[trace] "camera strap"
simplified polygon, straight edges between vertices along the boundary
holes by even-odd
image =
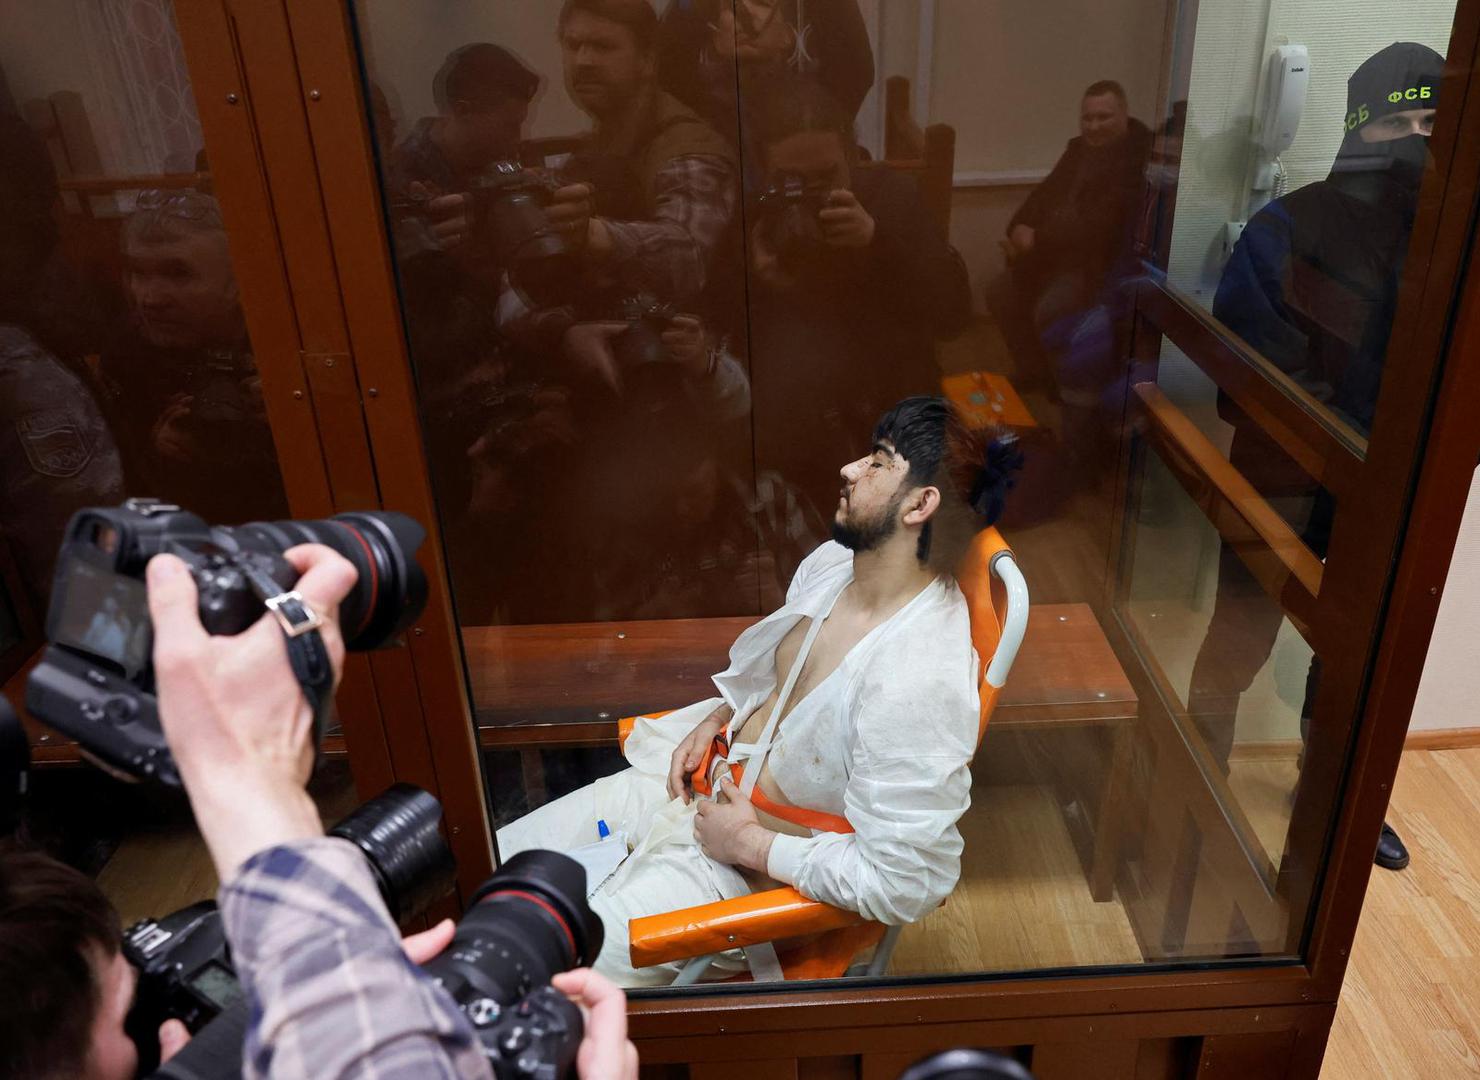
[[[290,666],[313,713],[315,761],[319,753],[323,732],[333,697],[334,672],[327,648],[319,631],[323,619],[297,590],[284,591],[276,580],[256,566],[238,564],[254,592],[280,625]]]

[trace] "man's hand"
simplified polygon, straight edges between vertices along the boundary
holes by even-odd
[[[154,658],[161,725],[222,882],[230,881],[240,864],[260,850],[293,840],[322,835],[322,823],[304,788],[313,763],[313,714],[290,667],[279,623],[267,613],[241,635],[209,636],[199,621],[197,588],[185,564],[173,555],[159,555],[150,561],[147,574],[149,608],[154,627]],[[320,631],[337,679],[343,667],[344,645],[337,621],[339,603],[356,582],[356,571],[347,560],[322,545],[303,545],[286,551],[285,558],[302,575],[295,588],[323,619]]]
[[[760,282],[777,291],[789,291],[797,285],[796,278],[782,267],[779,255],[766,240],[764,229],[760,223],[751,228],[749,246],[752,273]]]
[[[684,368],[686,374],[693,379],[703,378],[708,372],[709,352],[707,345],[707,336],[702,319],[698,315],[676,314],[670,320],[668,326],[660,335],[670,357]]]
[[[691,798],[692,772],[698,768],[709,745],[733,715],[733,709],[726,703],[717,707],[688,734],[676,747],[671,757],[667,788],[670,798],[681,799],[687,805]]]
[[[846,189],[836,189],[829,193],[826,205],[817,215],[825,241],[831,246],[843,248],[863,248],[872,243],[875,233],[875,221],[862,206],[853,192]]]
[[[594,187],[586,183],[578,183],[561,187],[554,191],[546,210],[549,220],[562,234],[570,245],[577,251],[584,249],[589,242],[590,224],[595,213],[594,198]]]
[[[626,322],[602,321],[575,324],[566,330],[562,341],[565,358],[577,372],[594,377],[617,393],[622,391],[622,379],[612,347],[612,340],[629,329]]]
[[[1032,251],[1035,241],[1035,232],[1033,228],[1025,224],[1020,224],[1012,228],[1008,236],[1008,241],[1016,256],[1025,255]]]
[[[694,830],[703,853],[718,862],[762,872],[766,871],[770,849],[775,834],[761,825],[752,803],[727,776],[720,784],[724,801],[702,801],[698,804]]]
[[[553,986],[581,1007],[585,1017],[585,1032],[577,1053],[576,1068],[580,1080],[638,1080],[639,1060],[636,1048],[627,1037],[626,999],[622,990],[603,976],[589,969],[582,968],[554,975],[550,981]]]

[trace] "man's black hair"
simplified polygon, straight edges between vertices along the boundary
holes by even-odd
[[[505,97],[515,97],[527,102],[532,99],[540,83],[540,77],[506,49],[491,43],[472,43],[458,48],[448,55],[434,77],[432,98],[442,113],[451,112],[453,101],[467,101],[479,107],[490,107]]]
[[[97,964],[115,956],[122,944],[118,914],[95,883],[83,874],[39,852],[0,852],[0,986],[7,987],[7,1001],[0,1013],[0,1075],[17,1078],[75,1076],[81,1072],[90,1049],[93,1023],[103,999]]]
[[[1093,82],[1084,92],[1081,98],[1111,94],[1124,106],[1128,106],[1128,99],[1124,88],[1118,81],[1106,79]]]
[[[936,486],[942,493],[942,509],[922,528],[916,555],[922,563],[931,561],[932,553],[944,568],[951,568],[966,548],[972,535],[998,521],[1023,460],[1015,436],[1008,432],[968,426],[948,400],[932,396],[914,396],[901,401],[883,415],[874,429],[874,443],[886,443],[908,462],[908,470],[902,487]],[[947,532],[945,551],[931,551],[935,533]]]

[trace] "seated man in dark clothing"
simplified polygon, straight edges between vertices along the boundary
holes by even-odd
[[[130,494],[158,496],[217,523],[288,517],[288,509],[258,374],[238,297],[223,221],[215,198],[194,190],[143,192],[125,229],[126,284],[132,308],[130,324],[101,359],[100,373],[123,448]]]
[[[744,129],[743,115],[789,75],[810,77],[828,91],[846,116],[854,118],[874,82],[874,59],[866,25],[855,0],[674,0],[663,15],[660,52],[660,78],[664,88],[710,121],[720,131],[733,138],[738,120]],[[737,118],[737,103],[745,111]]]
[[[1022,389],[1051,384],[1075,414],[1065,418],[1065,428],[1092,422],[1102,386],[1106,332],[1111,336],[1120,315],[1113,296],[1131,249],[1152,138],[1147,128],[1129,115],[1124,89],[1112,80],[1091,84],[1081,100],[1080,135],[1072,139],[1047,178],[1036,187],[1009,223],[1003,247],[1008,259],[1007,273],[988,286],[987,303],[1012,352]]]
[[[777,89],[758,118],[770,186],[749,216],[750,340],[755,416],[763,421],[755,431],[757,464],[775,470],[798,487],[824,521],[837,504],[836,486],[818,475],[814,463],[855,452],[857,432],[894,400],[938,389],[940,372],[934,358],[934,340],[961,331],[970,315],[967,270],[926,210],[913,180],[882,167],[859,166],[849,118],[816,83],[801,81]]]
[[[1424,45],[1398,42],[1367,60],[1349,79],[1345,137],[1328,178],[1277,198],[1249,221],[1225,268],[1214,302],[1214,315],[1342,420],[1364,435],[1371,430],[1398,291],[1424,172],[1443,65],[1442,57]],[[1190,679],[1188,708],[1219,764],[1227,771],[1239,701],[1269,657],[1284,618],[1280,606],[1268,598],[1231,546],[1224,544],[1213,616]],[[1233,465],[1279,508],[1292,502],[1300,512],[1285,514],[1315,555],[1326,557],[1334,508],[1331,495],[1235,404],[1224,397],[1219,412],[1235,429],[1229,455]],[[1406,865],[1409,857],[1396,833],[1385,825],[1376,862],[1394,870]],[[1320,673],[1319,657],[1312,658],[1302,710],[1302,732],[1307,731]]]

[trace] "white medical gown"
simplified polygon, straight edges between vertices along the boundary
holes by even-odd
[[[767,763],[772,784],[794,805],[847,818],[854,832],[775,836],[767,873],[808,896],[890,925],[914,922],[933,910],[952,891],[959,877],[962,842],[956,824],[969,805],[970,768],[979,726],[978,659],[972,646],[966,601],[953,580],[940,577],[852,648],[834,671],[796,703],[778,727]],[[730,652],[730,667],[713,679],[720,696],[660,718],[638,720],[624,750],[632,768],[555,802],[500,830],[502,856],[535,844],[553,846],[567,834],[595,840],[593,813],[629,831],[635,852],[604,893],[630,918],[687,905],[662,900],[694,893],[693,901],[740,895],[749,888],[738,873],[703,856],[692,836],[693,806],[668,801],[664,787],[673,749],[722,699],[735,710],[734,729],[770,696],[777,680],[775,648],[799,618],[823,615],[852,577],[852,552],[828,541],[799,566],[783,607],[740,634]],[[692,891],[675,878],[693,875]],[[612,941],[613,961],[625,949]]]

